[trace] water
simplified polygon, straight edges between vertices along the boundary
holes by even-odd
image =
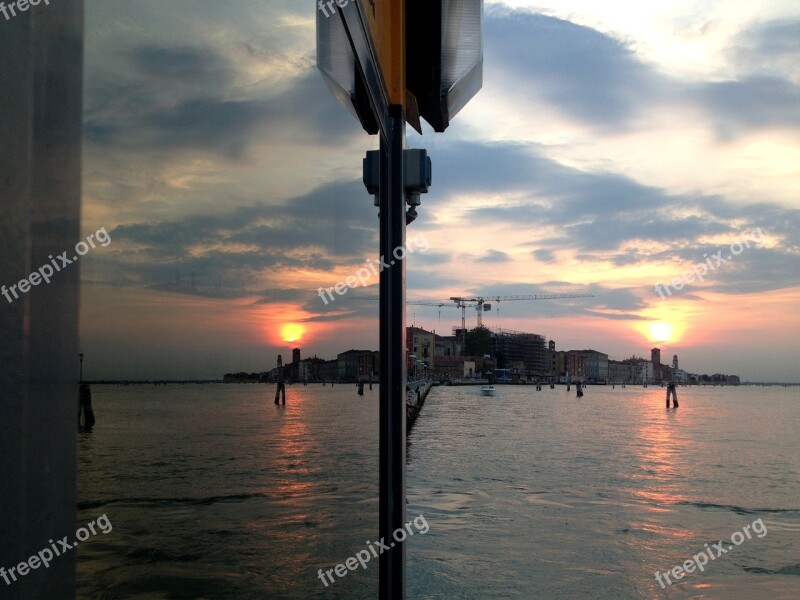
[[[408,517],[423,514],[431,529],[406,540],[409,598],[800,598],[800,391],[796,388],[681,388],[679,410],[664,410],[662,389],[588,387],[582,400],[562,388],[535,392],[532,387],[499,386],[496,398],[480,398],[477,388],[435,388],[408,441]],[[94,387],[93,391],[98,427],[81,438],[79,474],[80,522],[106,514],[115,529],[92,538],[78,549],[80,598],[377,598],[377,559],[324,587],[317,570],[333,568],[377,538],[377,389],[360,398],[351,385],[289,387],[287,407],[272,405],[273,387],[248,385]],[[731,535],[750,524],[751,538],[662,591],[653,574],[669,570],[722,539],[730,547]],[[768,533],[758,538],[752,523],[760,518]]]

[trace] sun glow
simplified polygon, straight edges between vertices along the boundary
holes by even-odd
[[[648,335],[651,342],[659,342],[663,343],[672,341],[675,336],[674,328],[672,324],[664,321],[655,321],[657,322],[650,323],[647,328]]]
[[[281,327],[281,338],[284,342],[288,342],[292,343],[300,341],[305,332],[305,328],[301,325],[296,323],[287,323]]]

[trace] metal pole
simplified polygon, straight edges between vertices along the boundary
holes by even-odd
[[[405,546],[393,540],[392,533],[405,525],[406,483],[405,479],[406,441],[406,365],[404,360],[405,344],[405,261],[394,258],[393,251],[397,248],[405,248],[405,233],[406,225],[403,162],[403,150],[405,146],[405,121],[402,106],[392,105],[389,112],[390,128],[386,140],[381,139],[380,234],[380,254],[391,267],[380,273],[380,459],[380,490],[379,535],[392,550],[380,554],[380,600],[405,600]]]

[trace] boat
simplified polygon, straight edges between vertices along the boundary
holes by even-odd
[[[481,387],[481,395],[484,396],[494,396],[495,394],[495,387],[492,385],[485,385]]]

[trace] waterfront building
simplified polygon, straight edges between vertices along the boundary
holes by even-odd
[[[582,357],[584,365],[584,374],[583,378],[588,382],[606,382],[609,377],[608,354],[589,349],[587,350],[570,350],[568,354],[575,357]]]
[[[652,348],[651,351],[651,363],[656,367],[661,366],[661,357],[660,352],[661,352],[660,348]]]
[[[377,371],[376,362],[379,364],[379,353],[374,351],[352,349],[337,355],[337,367],[338,379],[341,381],[355,381],[368,378]]]
[[[418,327],[406,327],[406,347],[409,372],[413,367],[413,360],[410,356],[414,356],[419,360],[425,363],[428,369],[435,369],[436,334]]]
[[[490,331],[494,346],[494,354],[498,360],[502,359],[501,365],[506,367],[521,362],[527,372],[526,375],[530,377],[545,377],[549,371],[547,351],[544,337],[536,334],[496,328]]]
[[[317,366],[318,370],[318,381],[329,382],[338,380],[338,359],[331,359],[333,360],[324,361]]]
[[[609,374],[608,378],[611,383],[633,383],[635,379],[635,369],[633,364],[628,362],[608,359],[608,364]]]
[[[550,340],[548,343],[548,348],[546,352],[548,369],[547,372],[547,376],[554,379],[556,381],[566,381],[565,377],[567,374],[566,361],[567,353],[564,351],[556,351],[556,344],[554,340]]]
[[[652,383],[654,380],[654,370],[652,362],[634,355],[630,358],[623,360],[623,363],[630,365],[631,370],[632,382],[639,384]]]
[[[434,357],[459,356],[461,353],[461,345],[459,339],[456,335],[446,336],[435,335],[435,342]]]
[[[566,353],[566,359],[567,381],[581,381],[585,380],[586,374],[585,356],[573,353],[571,350]]]
[[[301,381],[300,366],[301,361],[300,354],[300,348],[294,348],[292,351],[291,376],[290,376],[292,381]]]
[[[671,380],[676,383],[689,383],[689,374],[685,370],[677,368],[672,368],[672,376]]]

